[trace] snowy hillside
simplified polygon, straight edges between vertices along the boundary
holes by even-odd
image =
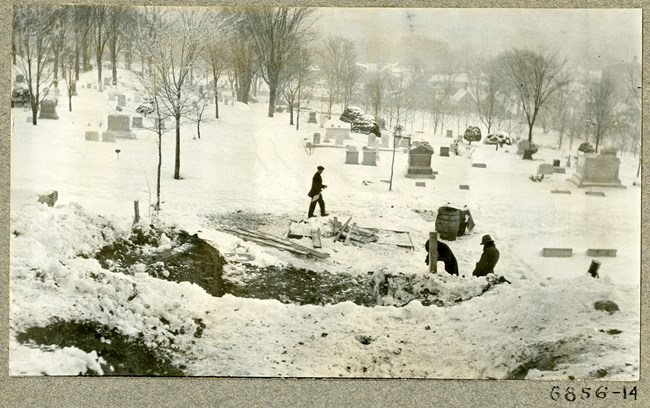
[[[496,151],[494,147],[474,142],[461,156],[439,157],[440,148],[453,140],[430,132],[415,134],[435,147],[431,166],[439,173],[435,179],[417,180],[405,178],[408,156],[402,149],[396,150],[392,188],[389,192],[392,150],[380,151],[377,166],[345,165],[345,149],[319,146],[309,156],[303,140],[325,130],[301,117],[300,131],[289,125],[287,112],[266,118],[266,104],[220,106],[220,118],[203,123],[199,140],[192,122],[182,127],[181,180],[173,180],[174,131],[163,136],[162,211],[155,217],[147,207],[154,202],[157,158],[157,135],[144,129],[135,129],[136,140],[117,139],[116,143],[85,141],[84,131],[106,129],[107,115],[115,112],[116,101],[108,97],[116,91],[128,97],[124,114],[135,115],[134,93],[125,85],[104,90],[79,88],[71,113],[59,102],[59,120],[41,119],[36,127],[26,120],[31,111],[12,108],[10,371],[12,375],[147,374],[204,376],[315,377],[536,378],[634,380],[639,377],[640,261],[640,188],[633,186],[638,159],[623,155],[620,174],[624,189],[582,189],[567,181],[575,168],[534,183],[529,178],[541,163],[566,162],[566,153],[542,148],[533,161],[522,160],[513,146]],[[359,227],[408,232],[415,249],[401,248],[387,238],[369,244],[347,245],[324,235],[321,249],[329,258],[307,257],[245,240],[223,229],[243,226],[281,237],[287,234],[290,222],[306,219],[311,179],[318,165],[324,166],[325,200],[330,216],[314,221],[325,233],[333,216],[343,222],[351,217]],[[428,272],[423,244],[434,229],[437,208],[448,203],[468,205],[477,227],[449,244],[458,260],[460,276]],[[183,267],[170,261],[193,234],[211,245],[204,255],[220,261],[218,274],[187,281],[170,279]],[[163,367],[153,371],[119,370],[103,350],[130,340],[159,357]],[[481,254],[481,236],[490,233],[501,253],[495,277],[477,278],[470,275]],[[129,242],[135,199],[141,206],[139,261],[104,257],[108,247],[136,251]],[[542,248],[574,248],[571,258],[543,258]],[[38,195],[57,189],[60,198],[53,209],[37,202]],[[588,248],[616,248],[616,257],[595,258],[585,255]],[[586,272],[593,258],[601,261],[600,279],[592,279]],[[98,333],[92,344],[60,338],[90,336],[82,328]],[[368,136],[354,133],[346,143],[364,147]],[[595,302],[614,301],[618,311],[595,310]],[[311,249],[310,237],[293,241]],[[49,328],[48,334],[37,337],[33,328]],[[584,194],[591,190],[605,192],[605,197]],[[92,71],[80,83],[93,82]],[[552,190],[568,190],[572,194],[553,194]]]

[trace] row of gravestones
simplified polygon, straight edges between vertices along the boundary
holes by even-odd
[[[373,166],[377,166],[377,160],[379,160],[378,151],[376,148],[372,149],[365,147],[363,147],[362,165]],[[355,146],[346,146],[346,159],[345,164],[359,165],[359,152]]]

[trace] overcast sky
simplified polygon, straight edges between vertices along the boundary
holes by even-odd
[[[400,37],[409,33],[425,35],[448,43],[455,49],[467,50],[469,54],[496,55],[501,51],[516,47],[531,47],[544,46],[560,49],[573,63],[598,69],[616,62],[631,62],[635,55],[641,61],[641,9],[444,9],[364,8],[320,8],[316,14],[320,16],[316,24],[323,33],[342,36],[361,41],[374,37],[379,38],[388,47]]]

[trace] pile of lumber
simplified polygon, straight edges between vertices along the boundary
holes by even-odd
[[[268,246],[287,251],[300,255],[313,257],[322,259],[329,257],[329,254],[315,250],[299,244],[287,239],[259,231],[242,228],[236,228],[232,229],[224,228],[220,230],[239,237],[246,241],[254,242],[258,244]]]
[[[351,223],[353,217],[351,217],[343,224],[338,221],[336,217],[329,221],[332,228],[333,241],[343,240],[344,244],[355,243],[367,244],[378,240],[378,237],[376,233],[370,229],[360,227],[355,224],[357,223]]]

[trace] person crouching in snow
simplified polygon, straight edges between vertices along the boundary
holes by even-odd
[[[486,276],[491,273],[494,273],[494,268],[498,261],[500,256],[500,253],[490,235],[484,235],[482,238],[481,245],[483,245],[483,251],[480,259],[477,263],[472,275],[480,277],[482,276]]]
[[[437,245],[438,261],[444,262],[446,272],[452,275],[459,275],[458,265],[457,260],[448,245],[440,241],[437,241]],[[429,240],[427,240],[424,246],[427,252],[427,256],[425,260],[426,265],[429,265]]]
[[[324,170],[324,166],[318,166],[317,171],[314,175],[312,179],[312,185],[308,195],[311,199],[308,212],[308,218],[314,217],[314,211],[317,203],[319,204],[321,215],[324,216],[328,215],[325,210],[325,204],[322,196],[322,192],[327,186],[323,184],[321,175]]]

